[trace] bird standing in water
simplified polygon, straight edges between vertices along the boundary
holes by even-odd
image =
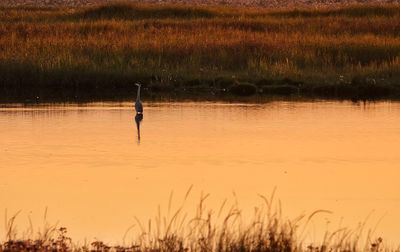
[[[141,84],[139,83],[135,83],[138,87],[137,93],[137,97],[136,99],[135,106],[136,114],[143,114],[143,106],[140,99],[140,92]]]
[[[137,128],[138,138],[138,143],[140,143],[140,124],[143,119],[143,106],[140,99],[140,92],[141,84],[139,83],[134,83],[138,86],[136,102],[135,103],[135,107],[136,113],[135,120]]]

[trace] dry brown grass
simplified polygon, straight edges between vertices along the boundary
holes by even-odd
[[[320,241],[305,241],[310,224],[316,216],[331,214],[330,210],[317,210],[309,214],[303,214],[293,219],[288,219],[283,216],[280,202],[274,200],[274,193],[269,197],[260,196],[262,204],[256,206],[252,215],[243,214],[237,203],[229,204],[224,201],[220,207],[216,209],[208,208],[206,203],[209,195],[201,195],[200,200],[194,213],[189,215],[185,210],[186,200],[190,193],[190,189],[177,207],[172,206],[172,193],[168,206],[162,214],[160,206],[156,218],[143,222],[137,219],[135,224],[127,229],[120,245],[110,245],[102,241],[97,241],[79,246],[73,243],[70,237],[68,237],[66,228],[46,224],[44,228],[37,236],[33,235],[33,230],[26,233],[31,235],[20,240],[13,224],[16,214],[7,221],[7,233],[6,240],[0,244],[0,252],[29,251],[125,251],[148,252],[273,252],[322,252],[326,251],[339,252],[352,252],[363,251],[368,252],[397,251],[386,246],[382,238],[374,238],[373,229],[367,232],[366,221],[360,223],[358,227],[352,229],[343,227],[332,231],[319,230],[325,235]]]
[[[326,84],[349,83],[356,77],[363,77],[387,84],[398,84],[400,77],[400,8],[396,5],[379,6],[375,5],[316,10],[272,10],[249,8],[221,7],[197,7],[173,5],[117,4],[116,5],[82,9],[0,8],[0,72],[8,72],[18,66],[28,66],[38,73],[67,73],[77,84],[85,82],[79,73],[93,73],[90,78],[102,85],[106,85],[94,76],[98,73],[129,79],[141,80],[145,82],[180,83],[190,80],[214,80],[220,77],[228,77],[253,82],[263,79],[275,79],[289,78],[312,84]],[[10,76],[11,80],[2,80],[5,86],[12,82],[21,83]],[[49,76],[45,85],[58,85]],[[21,81],[38,81],[26,79]],[[72,81],[67,78],[64,82]]]

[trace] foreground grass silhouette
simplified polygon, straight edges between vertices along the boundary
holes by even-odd
[[[38,8],[30,7],[0,8],[0,100],[78,99],[91,98],[96,99],[125,98],[134,96],[134,81],[141,81],[148,90],[146,94],[172,93],[220,96],[227,94],[235,96],[261,94],[323,96],[342,98],[400,98],[400,5],[360,5],[338,8],[316,9],[264,9],[215,6],[203,7],[184,5],[162,5],[118,3],[90,8]]]
[[[59,228],[46,224],[34,238],[32,226],[25,234],[31,238],[18,238],[14,222],[18,214],[6,219],[6,241],[0,244],[0,251],[121,251],[182,252],[186,251],[251,252],[278,252],[307,251],[311,252],[338,251],[348,252],[365,251],[375,252],[382,251],[399,251],[394,249],[385,248],[382,238],[373,239],[375,230],[365,231],[365,221],[354,229],[342,228],[332,231],[325,231],[324,235],[322,240],[306,244],[307,229],[313,218],[317,215],[331,213],[325,210],[318,210],[308,215],[304,214],[290,220],[283,217],[279,203],[274,203],[274,193],[268,198],[261,196],[263,204],[254,208],[254,214],[250,216],[244,216],[238,207],[237,203],[229,206],[224,202],[219,209],[208,209],[205,204],[208,195],[202,195],[194,215],[191,216],[184,212],[184,206],[191,189],[189,189],[182,203],[175,211],[171,210],[172,193],[171,195],[167,213],[162,215],[159,207],[158,216],[144,224],[137,219],[137,230],[140,230],[134,238],[128,240],[128,233],[133,226],[128,229],[124,235],[122,244],[111,246],[101,240],[82,245],[74,244],[67,234],[67,229],[63,227]]]

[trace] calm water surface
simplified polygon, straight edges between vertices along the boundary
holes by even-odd
[[[60,105],[25,107],[11,106],[0,108],[0,215],[7,209],[9,215],[21,210],[17,224],[21,232],[29,226],[28,215],[32,219],[35,230],[43,226],[43,212],[48,208],[47,221],[68,227],[69,233],[74,239],[95,238],[113,242],[121,240],[128,227],[135,223],[135,215],[140,219],[153,218],[157,213],[157,206],[167,210],[169,194],[174,191],[174,202],[180,202],[190,185],[194,185],[187,212],[198,199],[201,191],[211,193],[208,204],[216,210],[225,198],[232,199],[234,191],[240,207],[251,211],[254,206],[261,203],[258,194],[269,195],[276,185],[277,197],[281,200],[284,215],[291,218],[320,209],[330,209],[334,214],[317,216],[309,234],[311,240],[324,230],[327,219],[334,230],[341,223],[352,227],[372,213],[368,223],[372,228],[382,218],[375,232],[396,243],[400,232],[400,103],[383,102],[366,104],[357,104],[345,102],[273,102],[264,104],[173,103],[145,104],[145,112],[141,127],[141,142],[138,141],[132,103],[115,103],[80,105]],[[4,226],[0,224],[0,236],[4,238]]]

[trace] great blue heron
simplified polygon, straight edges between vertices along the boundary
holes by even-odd
[[[143,106],[140,99],[140,92],[141,84],[139,83],[135,83],[138,87],[137,93],[137,97],[136,99],[135,106],[136,114],[143,114]]]
[[[134,83],[138,86],[136,102],[135,103],[135,107],[136,113],[135,120],[137,128],[138,138],[138,143],[140,143],[140,124],[143,119],[143,106],[140,99],[140,92],[141,84],[139,83]]]

